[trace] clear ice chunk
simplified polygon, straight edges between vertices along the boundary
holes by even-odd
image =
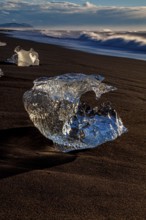
[[[8,62],[17,64],[19,66],[34,66],[39,65],[40,61],[39,60],[39,56],[37,52],[32,48],[28,51],[27,51],[23,49],[19,46],[17,46],[14,50],[15,54],[10,58],[7,60]]]
[[[64,152],[75,150],[79,150],[89,148],[93,148],[101,144],[115,139],[127,130],[124,126],[121,119],[118,117],[117,112],[113,109],[109,103],[101,105],[100,107],[96,107],[92,108],[85,103],[81,102],[81,96],[89,91],[93,91],[95,93],[97,101],[101,95],[110,91],[114,91],[116,88],[101,82],[105,79],[99,75],[87,75],[80,73],[69,73],[63,75],[52,77],[45,77],[34,80],[34,85],[32,89],[25,92],[23,98],[24,102],[24,106],[29,115],[30,118],[34,124],[40,131],[44,136],[53,141],[58,149]]]

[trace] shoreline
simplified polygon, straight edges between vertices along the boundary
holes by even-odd
[[[0,200],[1,204],[0,211],[1,220],[12,219],[37,219],[41,220],[48,219],[73,219],[77,220],[82,219],[92,220],[103,219],[145,219],[146,195],[146,168],[145,164],[146,152],[146,141],[145,137],[146,125],[146,63],[145,61],[96,55],[68,49],[62,47],[13,38],[0,34],[0,41],[8,43],[5,47],[0,47],[0,67],[5,74],[0,79],[0,186]],[[128,131],[114,141],[103,144],[96,148],[83,151],[67,153],[66,154],[55,151],[53,143],[42,136],[29,119],[28,115],[24,109],[22,97],[25,91],[33,87],[33,80],[43,76],[54,76],[71,72],[90,74],[102,74],[105,78],[105,83],[117,87],[117,90],[103,95],[102,100],[110,100],[117,111]],[[13,55],[14,48],[19,45],[26,50],[32,47],[39,53],[40,59],[40,66],[24,67],[18,67],[15,65],[4,63],[5,60]],[[88,102],[92,100],[91,94],[88,94],[86,98]]]
[[[40,36],[26,35],[24,34],[22,37],[22,34],[16,35],[17,31],[18,33],[24,30],[14,30],[12,31],[16,32],[15,34],[11,34],[12,30],[8,30],[10,31],[9,32],[3,34],[7,34],[10,37],[22,40],[28,40],[29,42],[29,38],[32,37],[32,41],[37,43],[41,43],[56,46],[60,46],[64,48],[86,53],[104,56],[109,56],[113,57],[126,58],[130,59],[146,61],[146,57],[144,52],[142,53],[139,52],[141,51],[123,50],[119,48],[118,49],[113,47],[113,48],[101,46],[99,45],[96,47],[90,46],[85,44],[82,45],[83,42],[77,42],[77,41],[73,43],[73,42],[68,43],[68,41],[63,42],[65,41],[62,39],[50,38],[46,35],[41,34],[40,29],[39,32]],[[37,30],[29,30],[32,31],[39,31]],[[24,32],[25,33],[25,29]]]

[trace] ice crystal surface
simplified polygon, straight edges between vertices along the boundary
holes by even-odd
[[[104,78],[99,75],[87,75],[79,73],[70,73],[62,75],[53,77],[46,77],[40,78],[34,81],[34,85],[32,89],[25,92],[23,97],[24,103],[25,108],[34,124],[40,131],[43,135],[54,142],[59,150],[66,152],[74,150],[79,150],[89,148],[93,148],[105,142],[113,140],[119,136],[126,131],[126,129],[123,124],[121,120],[118,116],[116,111],[113,109],[109,103],[104,104],[98,107],[98,101],[102,94],[115,90],[116,88],[106,84],[102,82]],[[93,91],[95,93],[96,97],[97,106],[93,108],[81,101],[81,96],[89,91]]]

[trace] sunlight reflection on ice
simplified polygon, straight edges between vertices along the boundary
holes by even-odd
[[[118,117],[117,112],[113,109],[109,103],[105,104],[105,103],[98,107],[92,108],[85,103],[82,103],[80,99],[82,95],[89,91],[94,91],[97,99],[101,98],[101,95],[110,91],[114,91],[116,88],[112,86],[102,83],[103,77],[96,75],[88,75],[82,74],[71,73],[49,78],[47,77],[40,78],[34,81],[34,87],[30,90],[25,92],[23,97],[24,103],[25,108],[34,124],[40,131],[44,136],[50,139],[57,144],[57,148],[62,151],[66,152],[74,150],[79,150],[89,148],[93,148],[105,142],[110,141],[115,139],[127,130],[124,126],[121,119]]]

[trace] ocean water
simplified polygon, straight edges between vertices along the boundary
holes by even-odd
[[[99,31],[69,31],[55,30],[57,31],[51,30],[46,29],[44,30],[18,30],[12,31],[7,33],[15,37],[23,39],[30,39],[34,41],[39,42],[51,44],[60,45],[64,47],[96,54],[106,55],[110,56],[123,57],[142,60],[146,60],[146,32],[127,32]]]

